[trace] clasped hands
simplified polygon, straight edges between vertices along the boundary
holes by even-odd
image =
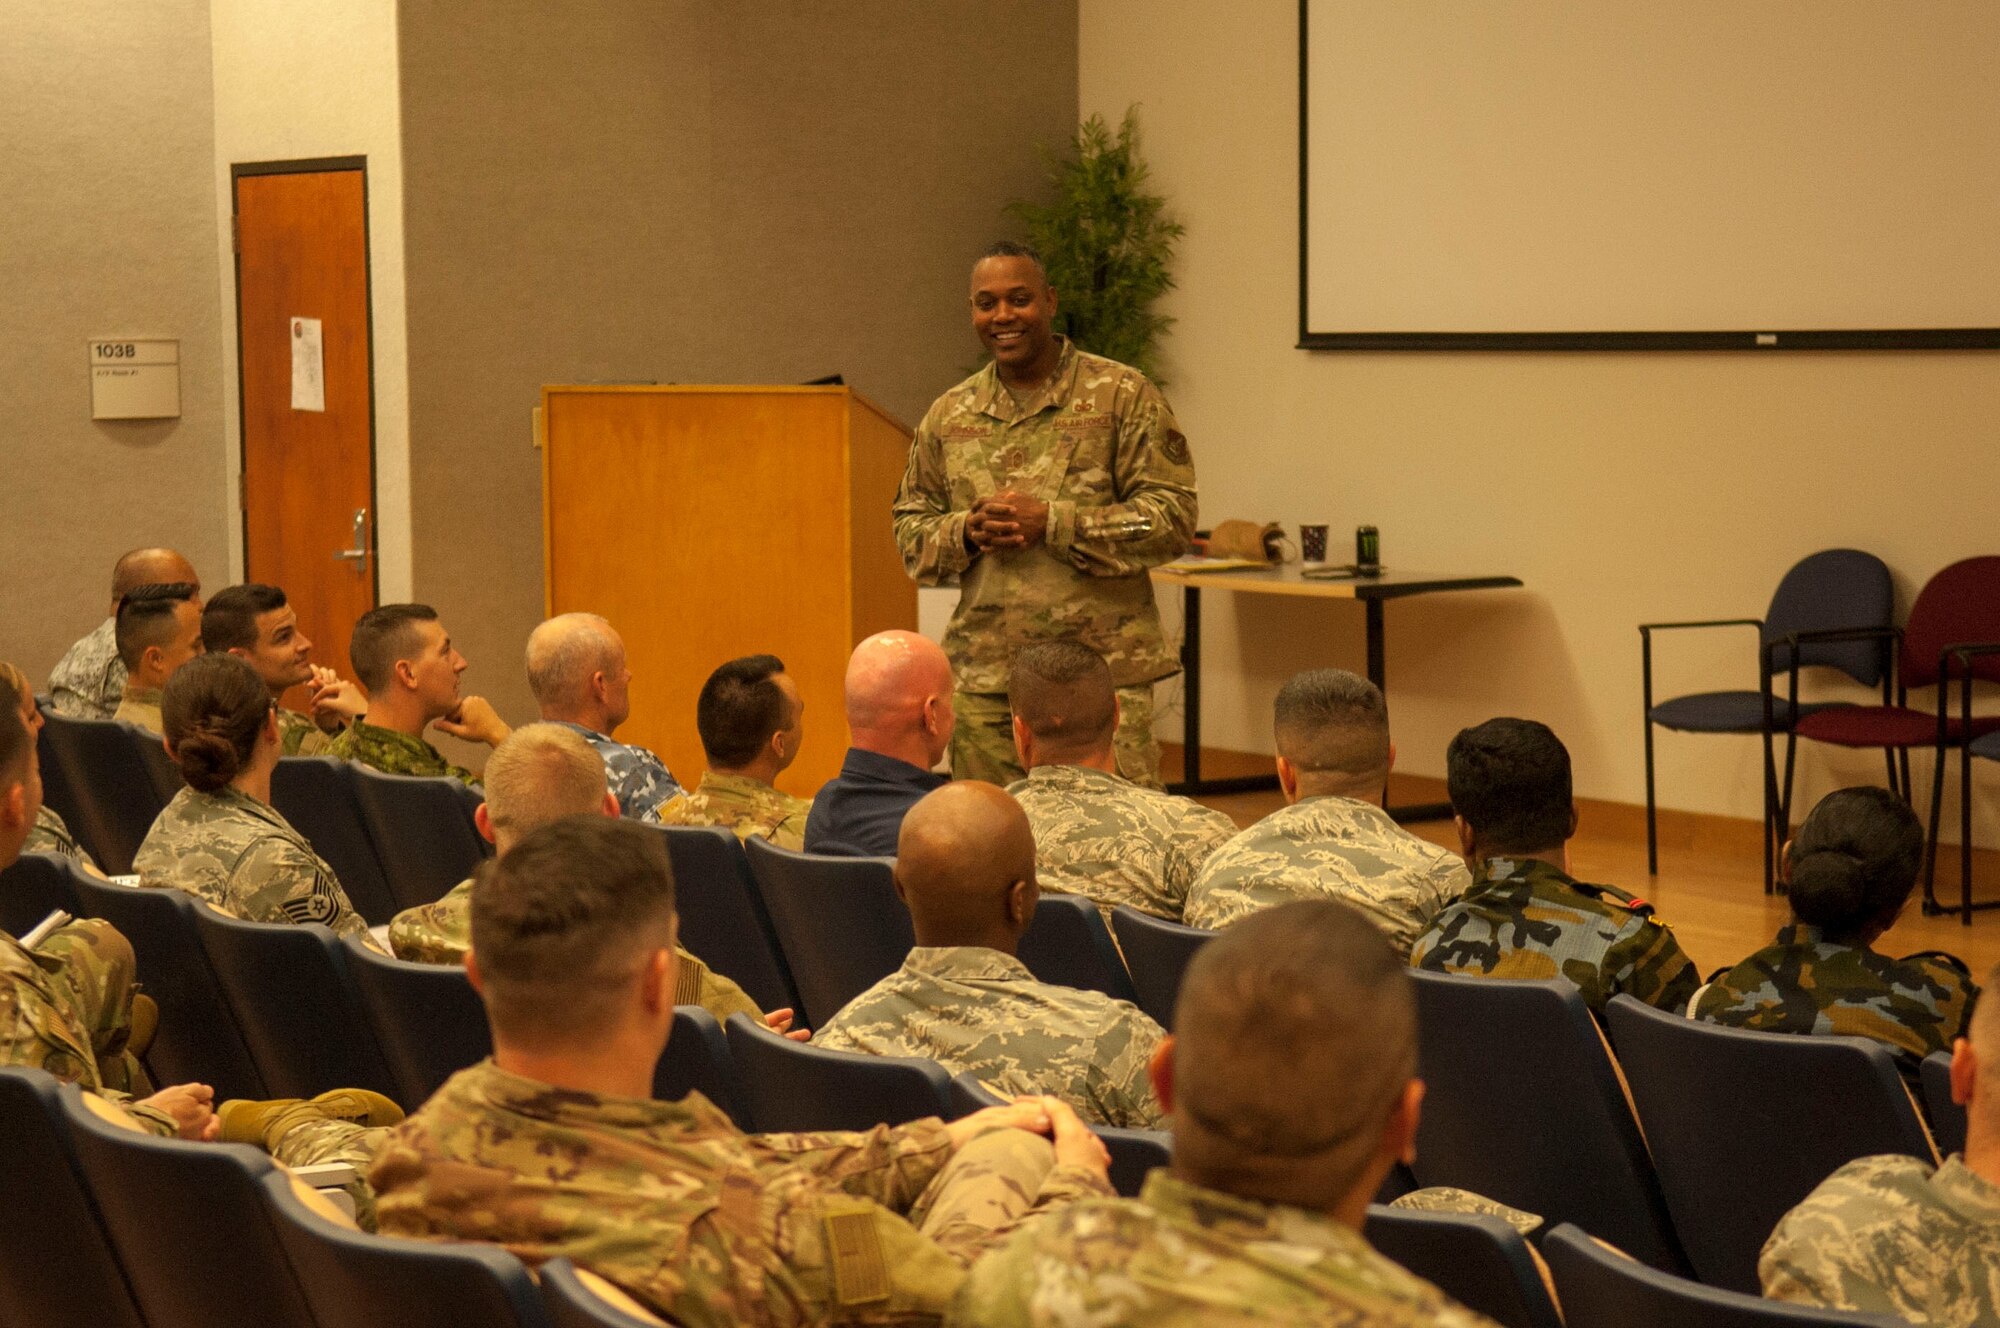
[[[992,552],[1027,547],[1045,540],[1047,530],[1049,504],[1019,490],[1005,489],[974,503],[965,526],[965,540],[976,552]]]

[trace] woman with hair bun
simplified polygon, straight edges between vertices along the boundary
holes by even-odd
[[[1781,876],[1787,883],[1794,921],[1779,931],[1773,943],[1713,979],[1697,995],[1690,1010],[1695,1018],[1755,1030],[1866,1036],[1888,1045],[1906,1076],[1914,1077],[1924,1056],[1949,1049],[1965,1031],[1977,989],[1963,961],[1942,951],[1921,952],[1897,960],[1874,950],[1873,943],[1893,925],[1909,899],[1923,864],[1926,838],[1920,821],[1902,800],[1882,787],[1840,789],[1820,801],[1782,855]]]
[[[141,886],[179,888],[234,918],[267,923],[320,923],[341,934],[367,934],[366,922],[354,909],[332,870],[270,803],[271,778],[283,748],[270,689],[248,663],[228,653],[198,656],[172,674],[161,697],[165,745],[187,784],[158,816],[133,861]]]

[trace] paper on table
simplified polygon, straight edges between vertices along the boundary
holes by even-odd
[[[294,316],[291,321],[291,405],[293,410],[325,412],[325,396],[322,321]]]
[[[1209,558],[1197,556],[1187,556],[1161,566],[1158,570],[1168,573],[1183,574],[1199,572],[1257,569],[1267,569],[1276,565],[1268,561],[1248,558]]]

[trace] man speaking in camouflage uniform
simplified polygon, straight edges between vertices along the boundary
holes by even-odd
[[[453,777],[474,785],[480,781],[469,771],[448,762],[422,735],[431,724],[450,735],[496,747],[512,731],[482,696],[461,697],[459,676],[468,666],[429,605],[392,604],[373,609],[358,619],[350,640],[350,661],[369,698],[368,710],[333,741],[326,754],[395,774]]]
[[[1839,1169],[1780,1222],[1762,1251],[1758,1271],[1766,1297],[1813,1306],[1896,1316],[1910,1323],[1960,1328],[2000,1323],[2000,1003],[1988,998],[1976,1005],[1967,1037],[1955,1042],[1951,1070],[1952,1097],[1967,1113],[1966,1149],[1937,1168],[1903,1154],[1862,1158]],[[2000,979],[2000,967],[1986,977],[1988,993]]]
[[[630,685],[632,676],[623,639],[604,617],[586,613],[569,613],[544,621],[529,636],[526,651],[527,678],[543,720],[564,725],[581,735],[602,757],[622,815],[642,820],[681,789],[663,761],[649,749],[616,741],[613,734],[630,717]]]
[[[1139,371],[1080,349],[1052,330],[1058,299],[1036,254],[1025,246],[1002,242],[988,251],[971,272],[971,321],[993,362],[937,399],[918,426],[894,510],[894,529],[906,568],[921,585],[959,585],[961,596],[943,642],[957,672],[959,721],[952,745],[953,775],[1004,785],[1024,775],[1014,752],[1006,694],[1013,651],[1038,640],[1080,638],[1107,660],[1120,690],[1119,771],[1137,782],[1158,786],[1158,750],[1152,735],[1152,684],[1179,669],[1166,647],[1147,571],[1185,552],[1196,524],[1196,480],[1188,445],[1161,393]]]

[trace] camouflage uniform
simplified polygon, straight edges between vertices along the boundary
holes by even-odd
[[[635,819],[645,819],[665,801],[681,792],[681,787],[663,761],[647,748],[622,743],[579,724],[565,721],[554,721],[584,737],[605,762],[609,788],[618,800],[622,815]]]
[[[957,718],[950,755],[955,779],[976,779],[1004,786],[1027,777],[1013,739],[1011,709],[1006,695],[976,695],[959,692],[953,697]],[[1158,752],[1154,732],[1154,683],[1117,687],[1118,721],[1113,740],[1114,759],[1120,776],[1146,789],[1164,789],[1158,771]]]
[[[435,902],[399,912],[389,924],[389,941],[394,957],[413,962],[460,965],[471,948],[470,927],[472,880],[467,879]],[[680,961],[676,1003],[698,1005],[712,1013],[720,1021],[741,1011],[762,1023],[765,1014],[732,980],[715,973],[690,952],[676,947]]]
[[[1942,1328],[1968,1328],[2000,1322],[2000,1187],[1968,1169],[1956,1155],[1938,1169],[1907,1155],[1863,1157],[1840,1168],[1781,1220],[1763,1249],[1758,1268],[1765,1297],[1824,1308],[1883,1314]]]
[[[128,673],[115,648],[115,617],[107,619],[86,636],[75,642],[53,669],[48,682],[51,702],[57,713],[74,718],[105,720],[112,718],[122,696]]]
[[[169,1137],[177,1132],[169,1114],[130,1101],[154,1091],[136,1057],[127,1051],[133,998],[137,989],[134,957],[129,942],[106,921],[89,919],[69,923],[48,936],[34,952],[0,931],[0,1064],[39,1069],[127,1107],[150,1131]]]
[[[473,785],[479,785],[479,778],[471,772],[448,762],[441,753],[424,739],[355,720],[328,745],[325,755],[358,762],[387,773],[425,777],[451,777]]]
[[[1041,983],[1016,957],[983,947],[913,947],[901,968],[856,997],[813,1036],[813,1045],[834,1050],[932,1059],[954,1074],[970,1071],[1004,1095],[1043,1094],[1060,1097],[1088,1121],[1122,1127],[1160,1129],[1166,1123],[1147,1076],[1152,1055],[1165,1032],[1134,1005],[1097,992]]]
[[[1651,906],[1614,887],[1577,882],[1547,862],[1495,856],[1482,862],[1463,898],[1443,910],[1415,944],[1411,964],[1426,970],[1510,978],[1565,978],[1577,986],[1586,1004],[1599,1011],[1614,994],[1627,994],[1662,1009],[1683,1013],[1700,983],[1696,971],[1667,926],[1653,915]]]
[[[1179,670],[1164,640],[1147,571],[1184,553],[1196,524],[1196,480],[1187,444],[1163,396],[1139,372],[1056,339],[1060,354],[1052,378],[1024,401],[1016,401],[990,364],[937,399],[918,426],[894,510],[894,531],[907,570],[921,585],[960,585],[962,594],[943,641],[965,698],[953,744],[953,772],[1005,784],[1021,776],[1003,711],[1014,651],[1035,642],[1076,636],[1106,658],[1133,727],[1146,721],[1145,755],[1120,770],[1141,783],[1157,783],[1157,747],[1150,739],[1150,684]],[[1046,538],[1034,547],[973,555],[964,538],[972,503],[1005,488],[1017,488],[1049,503]]]
[[[1925,1055],[1951,1049],[1954,1039],[1964,1035],[1977,989],[1964,962],[1943,952],[1925,952],[1894,960],[1859,943],[1830,941],[1815,927],[1796,922],[1778,931],[1775,942],[1715,978],[1702,990],[1691,1012],[1696,1018],[1741,1028],[1807,1034],[1841,1034],[1869,1037],[1890,1047],[1906,1076],[1914,1077]]]
[[[743,1135],[698,1092],[677,1103],[559,1090],[503,1070],[488,1061],[454,1075],[422,1109],[395,1129],[372,1170],[383,1232],[403,1237],[497,1242],[532,1264],[565,1255],[686,1328],[720,1325],[910,1324],[935,1322],[964,1276],[964,1264],[1025,1216],[1063,1202],[1109,1192],[1101,1176],[1051,1163],[1047,1143],[1020,1131],[992,1131],[953,1154],[948,1136],[935,1118],[861,1133]]]
[[[658,824],[681,826],[718,826],[731,830],[740,840],[757,837],[794,851],[803,851],[805,826],[812,803],[745,776],[719,774],[711,770],[703,774],[695,790],[678,792],[645,818]]]
[[[160,814],[135,855],[133,868],[144,887],[181,889],[230,916],[254,922],[284,924],[321,923],[341,935],[367,933],[367,922],[356,913],[332,870],[276,809],[229,785],[211,794],[183,788]]]
[[[1116,775],[1077,765],[1042,765],[1006,788],[1026,813],[1035,837],[1038,881],[1044,890],[1081,895],[1098,904],[1108,918],[1111,907],[1122,904],[1159,917],[1180,921],[1190,885],[1209,856],[1238,832],[1231,817],[1187,799],[1143,787]]]
[[[1214,852],[1189,891],[1183,919],[1190,926],[1218,929],[1263,908],[1300,899],[1334,898],[1367,913],[1404,955],[1440,911],[1463,895],[1471,879],[1460,856],[1405,831],[1379,806],[1340,795],[1310,796],[1270,814]]]
[[[316,756],[329,754],[334,737],[324,732],[309,716],[280,706],[276,711],[283,756]]]
[[[966,1328],[1187,1328],[1227,1325],[1311,1324],[1385,1328],[1494,1328],[1491,1324],[1374,1251],[1358,1232],[1325,1214],[1252,1200],[1194,1186],[1164,1170],[1154,1170],[1137,1199],[1084,1202],[1029,1225],[973,1268],[946,1322]]]
[[[45,804],[38,811],[36,823],[24,843],[23,852],[50,854],[68,858],[101,875],[101,871],[88,852],[81,846],[58,813]]]
[[[111,719],[137,727],[156,735],[163,735],[163,722],[161,714],[162,689],[136,687],[127,685]]]

